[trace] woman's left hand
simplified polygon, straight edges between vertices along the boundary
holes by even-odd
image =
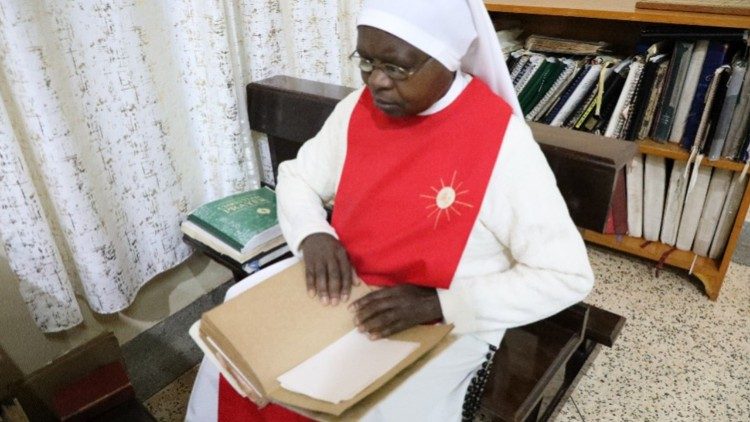
[[[383,338],[417,325],[424,323],[442,320],[443,316],[436,289],[406,284],[384,288],[370,293],[349,305],[355,313],[355,323],[361,331],[368,333],[371,339]]]

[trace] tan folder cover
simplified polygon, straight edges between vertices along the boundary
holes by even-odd
[[[329,403],[283,389],[276,378],[293,368],[355,328],[352,312],[344,305],[326,307],[308,296],[305,287],[304,264],[300,262],[283,271],[203,315],[200,326],[200,335],[214,343],[229,360],[233,362],[258,391],[269,400],[289,407],[335,415],[340,415],[370,394],[382,387],[404,369],[434,348],[452,329],[451,325],[418,326],[389,337],[395,340],[419,342],[421,346],[395,367],[351,399],[337,404]],[[362,283],[352,289],[351,302],[369,293],[370,288]],[[363,365],[367,358],[363,355]]]

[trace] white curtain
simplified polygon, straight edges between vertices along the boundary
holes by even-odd
[[[355,69],[346,60],[355,45],[354,18],[362,0],[315,1],[225,0],[1,0],[0,5],[0,237],[11,266],[20,279],[22,295],[41,331],[52,332],[68,329],[82,322],[78,298],[84,298],[96,313],[116,313],[131,304],[141,286],[153,276],[182,262],[191,252],[181,239],[179,223],[193,207],[211,199],[255,187],[268,171],[267,149],[247,128],[244,87],[248,82],[279,74],[353,86],[357,84]]]

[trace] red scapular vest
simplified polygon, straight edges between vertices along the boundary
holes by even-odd
[[[364,90],[354,109],[349,125],[346,157],[335,199],[332,223],[358,275],[368,284],[382,286],[406,283],[445,289],[449,287],[475,222],[513,110],[478,78],[474,78],[455,101],[443,110],[428,116],[391,117],[377,108],[368,89]]]

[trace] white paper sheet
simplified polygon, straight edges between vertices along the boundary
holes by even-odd
[[[291,370],[276,378],[285,389],[335,404],[352,398],[392,368],[419,347],[419,343],[381,339],[372,341],[364,334],[354,329],[326,348]]]

